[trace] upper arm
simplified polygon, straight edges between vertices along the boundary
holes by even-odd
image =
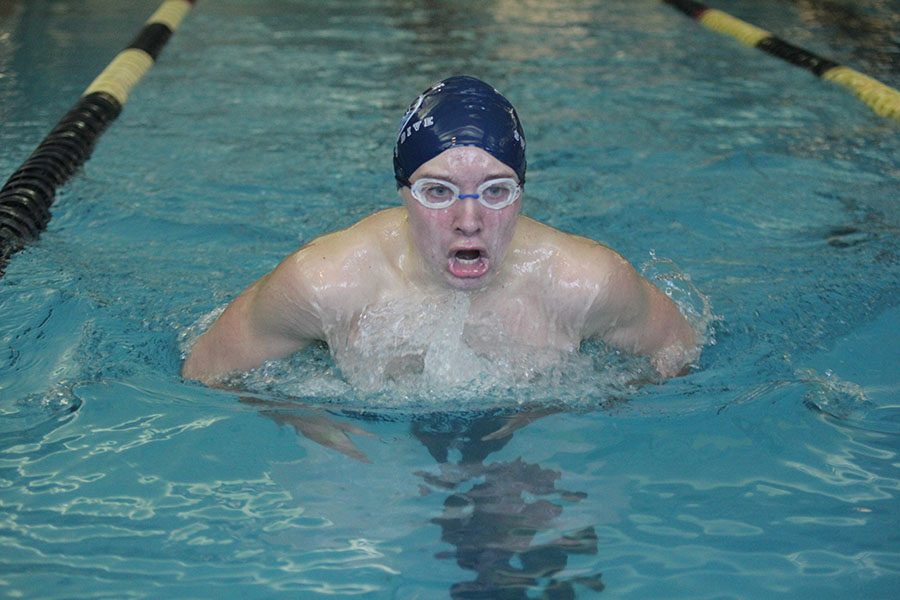
[[[697,342],[694,330],[671,299],[638,273],[623,257],[601,245],[596,245],[581,263],[587,270],[586,276],[595,287],[585,326],[586,337],[599,337],[614,347],[650,357],[652,363],[663,376],[675,376],[694,356]]]
[[[284,357],[300,349],[313,340],[323,338],[321,315],[316,297],[315,280],[317,275],[304,248],[284,260],[276,269],[253,284],[238,296],[203,335],[195,343],[184,364],[182,372],[184,377],[209,381],[229,372],[255,368],[267,360]]]
[[[232,371],[255,368],[267,360],[287,356],[314,340],[326,340],[325,326],[334,324],[346,318],[373,296],[376,278],[371,275],[372,265],[385,264],[378,236],[395,229],[399,211],[391,209],[375,214],[347,229],[322,236],[294,253],[281,262],[275,270],[252,285],[230,304],[212,327],[197,340],[183,366],[183,377],[208,381]]]

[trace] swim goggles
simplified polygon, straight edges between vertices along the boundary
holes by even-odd
[[[477,199],[484,207],[494,210],[502,209],[514,203],[519,197],[521,193],[521,187],[513,178],[505,178],[488,180],[478,186],[475,194],[460,194],[459,186],[444,180],[428,178],[422,178],[411,184],[411,194],[422,205],[431,209],[443,209],[449,207],[458,200],[470,198]]]

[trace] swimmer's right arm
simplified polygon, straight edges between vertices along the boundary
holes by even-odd
[[[324,338],[321,323],[312,288],[303,269],[302,250],[284,260],[275,270],[253,284],[232,302],[215,322],[194,344],[182,367],[182,376],[187,379],[194,379],[211,384],[228,373],[256,368],[267,360],[281,358],[299,350],[313,340]]]

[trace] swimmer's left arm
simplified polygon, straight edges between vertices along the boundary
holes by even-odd
[[[599,337],[614,347],[633,353],[646,355],[662,377],[673,377],[684,373],[690,362],[694,360],[698,352],[698,342],[696,333],[674,302],[643,277],[622,257],[608,248],[598,245],[592,249],[590,259],[585,264],[596,293],[586,319],[586,337]]]

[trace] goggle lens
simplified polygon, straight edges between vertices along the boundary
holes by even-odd
[[[498,210],[510,205],[517,200],[521,192],[521,187],[514,179],[510,178],[495,179],[484,182],[477,189],[475,194],[460,194],[460,189],[453,183],[438,179],[424,178],[417,181],[411,185],[411,195],[426,208],[439,209],[447,208],[460,199],[472,198],[476,199],[484,206],[491,209]]]

